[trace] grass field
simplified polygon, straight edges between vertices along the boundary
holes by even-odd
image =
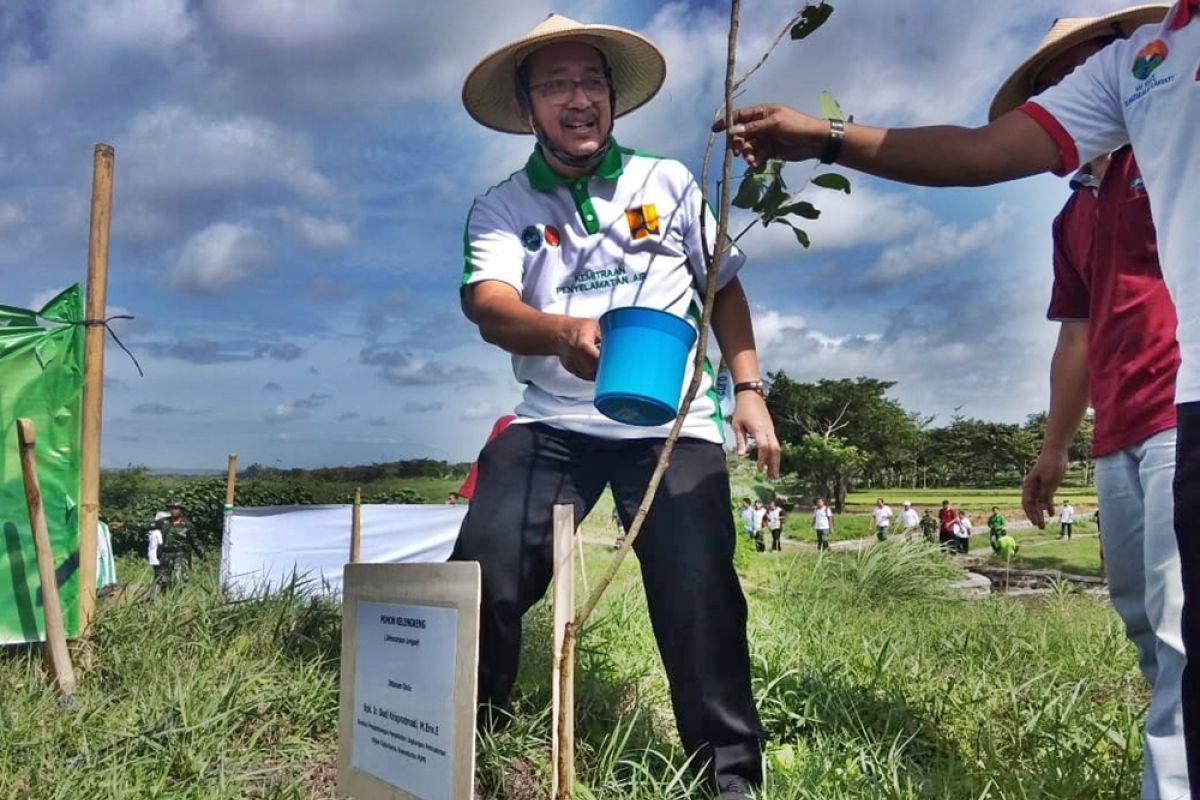
[[[997,596],[981,601],[948,600],[942,589],[954,571],[939,554],[896,543],[851,554],[738,554],[749,605],[754,690],[768,738],[768,786],[762,796],[779,800],[862,798],[1030,800],[1122,800],[1136,795],[1140,765],[1140,720],[1148,698],[1119,622],[1105,601],[1077,594],[1020,601]],[[222,600],[210,570],[156,602],[141,595],[149,570],[135,559],[122,559],[118,571],[130,587],[123,598],[102,601],[92,638],[75,656],[82,687],[72,707],[58,707],[35,648],[0,649],[0,683],[8,690],[0,709],[0,798],[333,798],[340,617],[334,605],[289,594],[237,603]],[[701,797],[678,749],[665,684],[647,619],[635,561],[629,559],[583,636],[579,655],[578,702],[580,798],[668,800]],[[548,613],[539,605],[528,617],[514,723],[480,742],[478,780],[482,798],[544,799],[548,772]],[[587,547],[588,570],[593,579],[612,556],[609,548]],[[608,529],[600,508],[584,528],[596,535]]]

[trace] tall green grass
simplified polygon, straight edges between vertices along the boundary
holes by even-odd
[[[754,555],[742,565],[749,605],[753,689],[768,739],[765,797],[786,800],[816,798],[1120,800],[1136,796],[1140,766],[1140,723],[1147,697],[1119,622],[1105,601],[1073,594],[1022,602],[999,597],[978,601],[950,600],[942,590],[953,572],[939,553],[888,544],[860,553]],[[148,602],[137,588],[101,604],[92,639],[76,659],[82,687],[72,707],[59,707],[35,648],[0,650],[0,798],[333,798],[338,678],[339,616],[337,607],[290,592],[228,604],[218,595],[213,575],[202,572],[164,598]],[[679,800],[706,796],[677,741],[664,677],[649,625],[636,564],[627,563],[579,642],[577,692],[579,797],[600,800]],[[479,798],[543,799],[549,783],[549,609],[540,604],[528,616],[512,721],[479,736],[477,784]],[[588,547],[587,563],[593,577],[612,555],[604,547]],[[146,568],[121,562],[125,579],[146,580]]]

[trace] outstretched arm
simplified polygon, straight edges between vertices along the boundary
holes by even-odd
[[[986,185],[1062,168],[1062,162],[1056,142],[1040,125],[1023,112],[1014,111],[981,128],[942,126],[911,128],[880,128],[846,122],[843,142],[836,160],[840,164],[899,182],[929,186]],[[754,168],[771,158],[797,161],[820,158],[830,139],[830,122],[782,105],[766,104],[736,109],[728,145]],[[724,119],[713,125],[714,131],[724,130]]]

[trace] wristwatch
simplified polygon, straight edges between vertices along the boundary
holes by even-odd
[[[754,391],[761,397],[765,397],[764,382],[761,379],[741,382],[734,384],[734,395],[743,391]]]

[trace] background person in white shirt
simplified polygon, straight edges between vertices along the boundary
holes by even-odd
[[[764,532],[766,528],[767,509],[763,505],[761,500],[755,500],[753,507],[754,521],[755,525],[754,536],[757,551],[762,553],[765,549],[765,545]]]
[[[966,512],[960,510],[958,518],[954,525],[953,532],[955,540],[955,544],[959,553],[966,555],[969,550],[969,544],[972,531],[972,524],[969,517]]]
[[[1075,511],[1069,500],[1063,502],[1060,508],[1060,524],[1061,528],[1060,532],[1059,539],[1065,538],[1070,539],[1072,535],[1072,530]]]
[[[833,512],[825,503],[824,498],[818,497],[813,508],[813,526],[817,536],[818,549],[824,550],[829,548],[829,537],[833,529]]]
[[[746,535],[753,539],[758,529],[758,519],[750,499],[748,498],[742,498],[742,506],[739,512],[739,517],[742,523],[742,528]]]
[[[883,498],[878,498],[872,513],[872,517],[877,538],[880,542],[886,540],[893,516],[893,511],[885,502]]]
[[[159,551],[163,543],[163,537],[160,525],[162,520],[170,516],[168,512],[157,512],[153,523],[148,530],[147,535],[148,542],[147,549],[148,564],[153,568],[153,580],[149,593],[149,597],[156,597],[161,591],[165,580],[164,569],[159,557]]]
[[[915,540],[920,535],[920,517],[912,505],[910,501],[904,501],[902,510],[899,516],[899,523],[905,537],[910,538]]]
[[[771,552],[781,551],[781,540],[784,515],[783,511],[776,500],[773,499],[768,502],[766,518],[766,524],[771,534]]]

